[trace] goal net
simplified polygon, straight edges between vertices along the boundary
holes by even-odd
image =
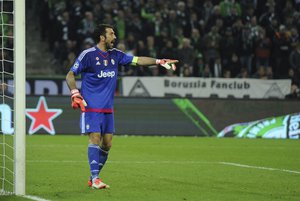
[[[21,195],[25,194],[25,18],[25,0],[0,0],[0,80],[0,150],[0,195],[7,195],[14,194]]]

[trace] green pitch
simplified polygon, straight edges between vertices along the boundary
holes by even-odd
[[[112,187],[106,190],[92,190],[87,187],[87,180],[89,176],[89,168],[87,160],[87,136],[41,136],[35,135],[27,137],[27,171],[26,190],[27,194],[50,200],[80,201],[84,200],[123,201],[236,201],[300,200],[300,145],[298,140],[233,139],[225,139],[193,137],[129,137],[115,136],[112,149],[109,156],[109,160],[102,172],[101,178]],[[0,196],[0,201],[13,200],[26,200],[22,198],[8,196]]]

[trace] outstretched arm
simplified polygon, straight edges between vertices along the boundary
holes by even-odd
[[[178,60],[164,59],[157,59],[149,57],[136,57],[137,59],[136,64],[139,65],[145,66],[152,65],[156,65],[154,64],[160,65],[166,68],[166,69],[170,69],[175,70],[176,68],[175,63],[178,63]]]
[[[137,57],[137,65],[146,66],[150,65],[154,65],[156,64],[156,60],[155,58],[147,57]]]

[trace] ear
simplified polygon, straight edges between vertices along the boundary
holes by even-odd
[[[100,41],[103,40],[105,40],[105,37],[102,35],[100,35]]]

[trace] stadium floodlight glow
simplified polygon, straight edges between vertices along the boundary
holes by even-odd
[[[0,132],[0,195],[9,195],[13,194],[20,195],[25,195],[25,141],[26,133],[25,128],[26,124],[25,120],[25,95],[26,91],[25,84],[25,67],[26,63],[25,54],[25,0],[0,0],[0,35],[1,33],[0,46],[0,102],[1,123]],[[14,80],[8,84],[7,80]]]

